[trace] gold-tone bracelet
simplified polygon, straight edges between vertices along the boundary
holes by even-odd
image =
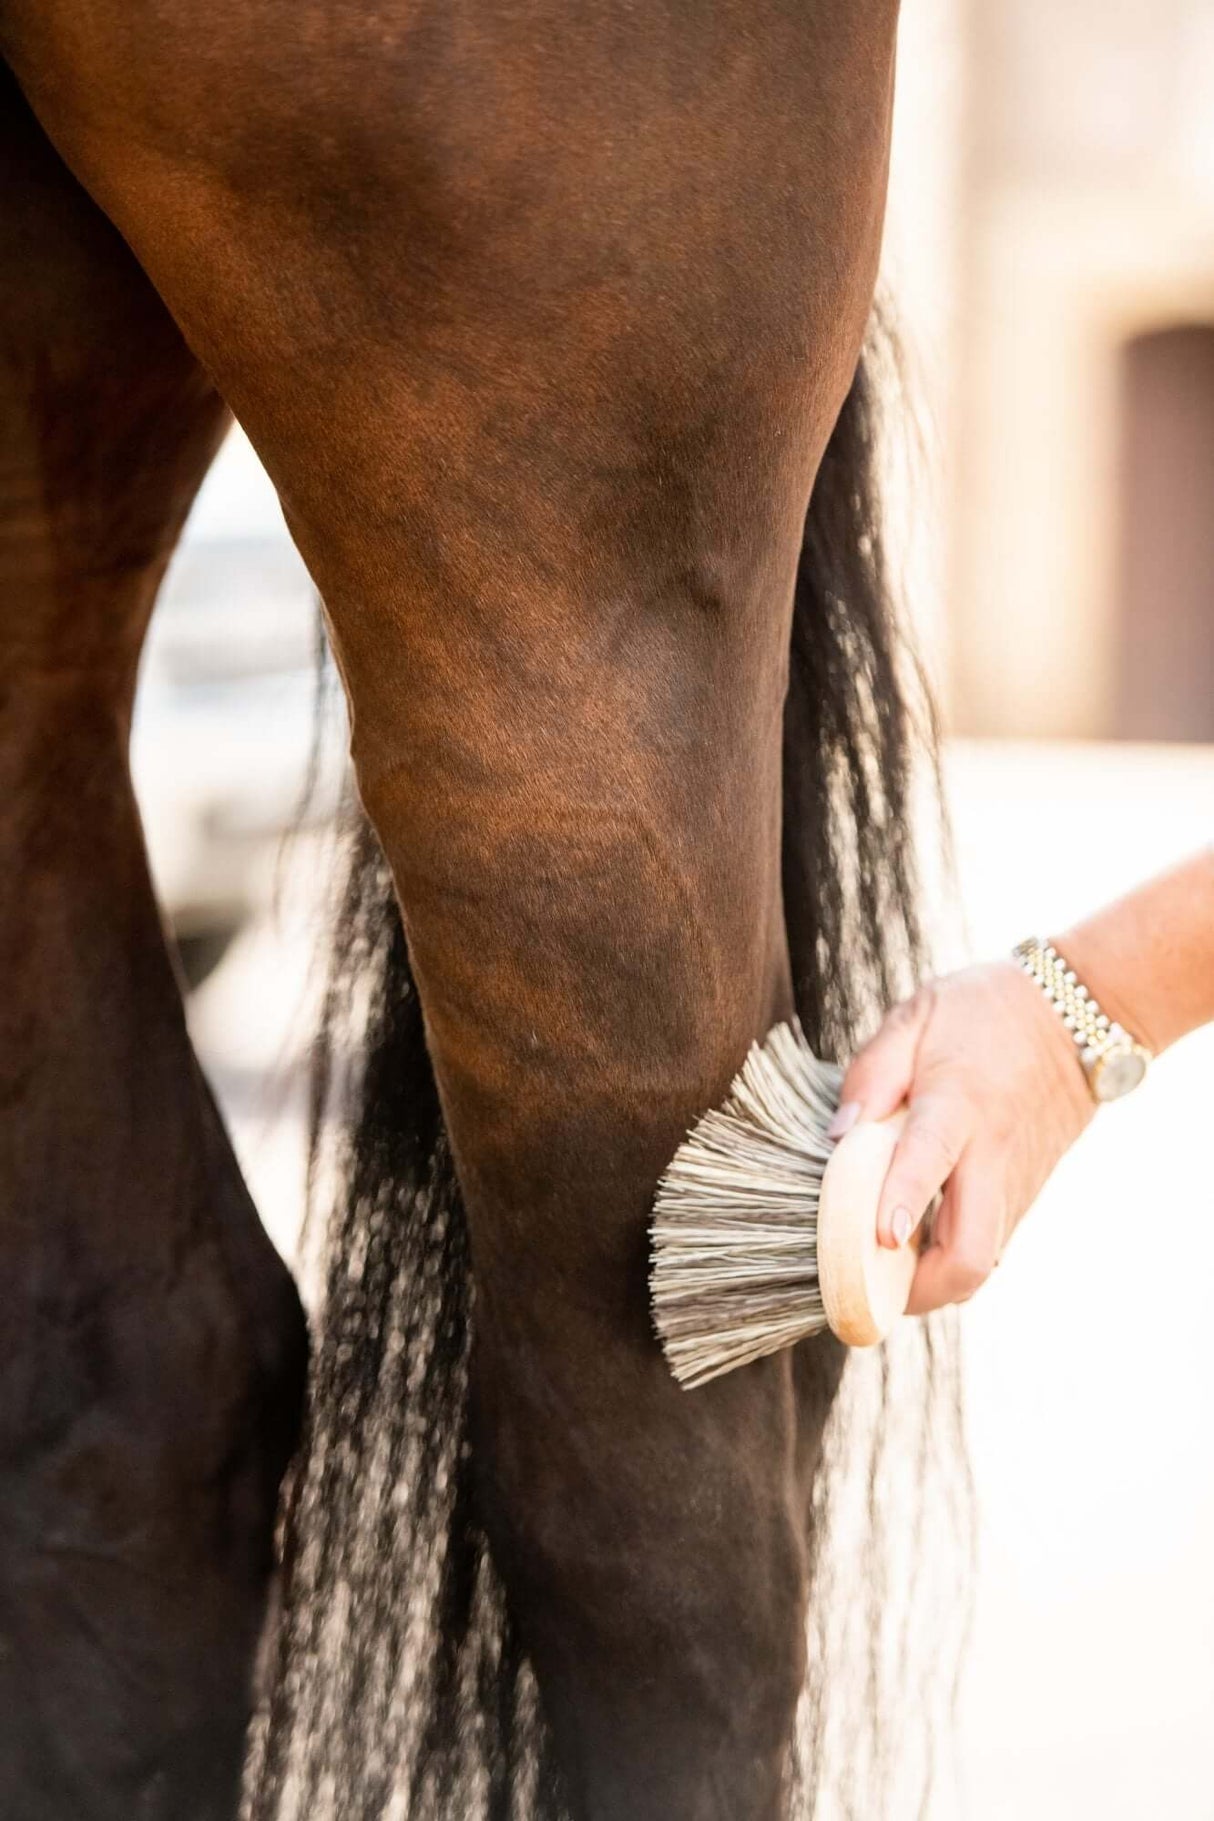
[[[1073,1037],[1091,1093],[1098,1102],[1108,1102],[1122,1097],[1142,1082],[1153,1054],[1105,1012],[1053,944],[1033,936],[1016,945],[1012,955],[1036,983]]]

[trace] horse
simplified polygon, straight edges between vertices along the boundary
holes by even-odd
[[[793,1743],[805,1689],[824,1436],[843,1370],[840,1347],[814,1340],[687,1395],[664,1367],[646,1312],[646,1223],[656,1180],[692,1121],[722,1097],[751,1040],[796,1011],[815,1046],[840,1054],[921,953],[908,808],[918,720],[886,585],[874,497],[870,330],[886,185],[898,6],[879,0],[219,0],[0,0],[4,193],[0,206],[3,950],[4,1526],[0,1808],[24,1821],[223,1821],[246,1816],[573,1817],[580,1821],[775,1821],[813,1798]],[[339,933],[317,1105],[338,1101],[347,1189],[329,1241],[328,1290],[305,1420],[306,1331],[293,1283],[262,1234],[189,1040],[145,861],[125,755],[137,663],[160,577],[231,412],[251,437],[320,594],[348,705],[362,825]],[[303,1425],[285,1508],[280,1626],[258,1656],[275,1559],[275,1507]],[[242,1746],[259,1663],[263,1693],[241,1799]],[[365,1047],[355,1084],[334,1087],[349,1032]]]

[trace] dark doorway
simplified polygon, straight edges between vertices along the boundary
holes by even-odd
[[[1125,739],[1214,741],[1214,324],[1168,328],[1129,340],[1122,349],[1120,381],[1121,433],[1118,575],[1118,668],[1114,734]]]

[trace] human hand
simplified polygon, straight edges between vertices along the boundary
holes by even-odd
[[[912,1285],[909,1312],[920,1313],[973,1296],[998,1262],[1009,1239],[1062,1155],[1087,1125],[1095,1110],[1074,1043],[1060,1019],[1019,966],[1009,961],[978,966],[937,979],[893,1011],[847,1069],[832,1135],[839,1136],[858,1121],[885,1118],[907,1102],[908,1115],[886,1178],[878,1209],[878,1239],[889,1248],[906,1244],[939,1190],[942,1200]]]

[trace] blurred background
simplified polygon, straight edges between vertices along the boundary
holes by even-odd
[[[958,879],[935,886],[942,963],[1002,952],[1025,933],[1048,933],[1214,836],[1214,0],[906,0],[884,285],[905,340],[917,437],[892,439],[889,492],[906,591],[945,706]],[[1214,1030],[1162,1058],[1139,1095],[1105,1112],[1055,1176],[996,1277],[966,1313],[969,1422],[983,1516],[980,1599],[963,1700],[957,1791],[937,1812],[985,1821],[1208,1821],[1214,1814],[1214,1186],[1206,1132],[1214,1117]],[[282,841],[298,818],[313,754],[315,603],[267,482],[243,437],[232,435],[202,492],[148,644],[135,738],[136,773],[155,867],[192,983],[191,1024],[268,1228],[291,1256],[302,1210],[304,1077],[342,771],[339,707],[297,839]]]
[[[960,898],[938,894],[944,959],[1002,952],[1024,933],[1050,933],[1214,836],[1214,4],[1203,0],[905,0],[885,280],[906,340],[924,453],[894,472],[908,595],[937,676],[950,733],[947,771],[956,830]],[[964,1697],[959,1812],[978,1821],[1205,1820],[1214,1815],[1214,1359],[1207,1304],[1214,1273],[1214,1187],[1206,1135],[1214,1110],[1214,1029],[1165,1055],[1138,1096],[1103,1113],[1048,1186],[994,1279],[965,1314],[969,1425],[984,1523],[979,1604]]]

